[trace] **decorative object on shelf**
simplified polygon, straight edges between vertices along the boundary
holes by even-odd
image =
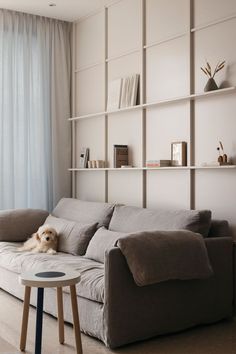
[[[110,111],[115,110],[120,108],[121,93],[122,87],[122,78],[120,78],[109,82],[108,87],[107,109],[107,111]]]
[[[89,148],[85,148],[85,147],[81,149],[81,151],[79,161],[79,168],[85,168],[87,167],[87,163],[89,158]]]
[[[133,168],[133,166],[131,165],[123,165],[120,167],[124,169],[127,168]]]
[[[218,62],[218,63],[215,68],[213,72],[212,69],[209,63],[207,61],[205,67],[201,67],[201,69],[208,78],[208,81],[204,89],[205,93],[206,92],[214,90],[217,90],[218,88],[218,87],[214,79],[216,73],[223,69],[225,65],[225,61],[221,61],[223,62]]]
[[[228,161],[228,159],[227,154],[224,153],[224,149],[223,145],[221,141],[219,141],[220,149],[222,150],[223,156],[222,157],[223,163],[227,163]]]
[[[105,161],[103,160],[92,160],[88,161],[88,168],[105,168]]]
[[[114,153],[114,168],[121,168],[122,165],[128,165],[128,145],[113,145]]]
[[[171,165],[171,160],[147,160],[146,163],[146,167],[150,168],[163,167],[170,167]]]
[[[171,165],[174,166],[187,166],[187,143],[185,142],[174,142],[172,143],[171,144]]]
[[[232,163],[228,162],[228,158],[227,154],[224,153],[224,149],[223,145],[221,141],[219,141],[219,147],[218,145],[217,150],[219,155],[217,161],[218,164],[221,165],[232,165],[230,164]],[[222,155],[221,153],[222,150]]]
[[[105,168],[105,161],[103,160],[96,160],[96,165],[95,163],[96,167],[97,168]]]

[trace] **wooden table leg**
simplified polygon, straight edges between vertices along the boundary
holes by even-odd
[[[76,289],[75,285],[71,285],[73,286],[70,286],[71,299],[72,309],[73,318],[74,328],[75,337],[76,347],[77,354],[82,354],[82,345],[81,340],[80,327],[78,310],[77,297],[76,293]]]
[[[43,308],[44,292],[44,288],[38,288],[37,305],[36,324],[35,346],[35,354],[41,354],[42,340],[42,332],[43,314]]]
[[[63,303],[63,296],[62,289],[61,287],[57,287],[57,298],[58,316],[58,324],[59,336],[59,340],[60,344],[64,344],[64,320]]]
[[[31,291],[31,287],[26,286],[25,288],[24,301],[23,309],[22,324],[21,330],[20,345],[20,350],[25,352],[27,334],[28,322],[29,313],[30,297]]]

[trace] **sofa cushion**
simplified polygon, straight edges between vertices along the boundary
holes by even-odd
[[[106,203],[92,202],[84,201],[76,199],[70,198],[62,198],[52,212],[52,215],[59,218],[63,218],[69,220],[85,224],[95,223],[96,222],[101,226],[108,226],[113,212],[114,206],[113,204]]]
[[[24,241],[34,233],[38,230],[39,226],[43,224],[45,220],[48,215],[47,211],[35,209],[14,209],[10,210],[0,210],[0,241],[15,242],[19,242]]]
[[[81,281],[76,285],[77,289],[77,295],[97,302],[104,303],[104,265],[100,263],[84,258],[86,257],[76,256],[64,253],[58,253],[55,255],[51,255],[43,253],[35,254],[31,252],[20,252],[16,249],[22,244],[18,243],[0,242],[0,267],[4,268],[18,274],[24,271],[31,271],[34,269],[48,269],[56,271],[64,271],[73,269],[79,271],[81,275]],[[69,292],[69,288],[63,288],[64,292]]]
[[[103,227],[99,228],[91,240],[89,244],[86,252],[85,257],[92,259],[98,262],[104,263],[105,257],[105,251],[110,248],[116,245],[117,240],[122,237],[126,236],[126,234],[118,232],[110,231]]]
[[[86,251],[88,245],[97,228],[97,223],[89,224],[84,224],[78,223],[61,218],[59,218],[49,215],[46,220],[45,223],[55,228],[59,236],[58,251],[72,254],[73,255],[84,255]]]
[[[162,209],[153,210],[128,206],[116,206],[109,226],[109,230],[126,233],[143,231],[162,230],[175,230],[184,229],[199,233],[205,237],[207,237],[209,231],[211,220],[211,211],[207,210],[160,210]]]
[[[232,235],[228,221],[224,220],[212,220],[209,232],[208,237],[228,237],[232,236]]]

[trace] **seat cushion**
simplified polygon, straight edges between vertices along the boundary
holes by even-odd
[[[70,198],[62,198],[52,212],[52,215],[59,218],[62,218],[84,224],[98,223],[98,227],[104,226],[106,227],[108,226],[113,212],[114,206],[113,204],[106,203],[92,202],[84,201],[76,199]]]
[[[162,209],[153,210],[128,206],[122,206],[116,206],[109,226],[109,230],[126,233],[143,231],[164,230],[162,231],[185,229],[196,233],[200,233],[202,236],[207,237],[210,228],[211,218],[211,211],[207,210],[160,210]]]
[[[28,252],[20,252],[16,249],[22,244],[18,243],[0,242],[0,266],[18,274],[25,271],[31,271],[34,269],[45,269],[66,271],[71,269],[79,271],[81,275],[81,279],[77,286],[77,295],[95,301],[102,303],[104,302],[104,265],[81,256],[75,256],[64,253],[58,253],[55,255],[51,255],[43,253],[35,254]],[[69,292],[69,288],[64,288],[65,292]]]

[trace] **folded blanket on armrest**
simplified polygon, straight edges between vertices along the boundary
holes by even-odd
[[[213,273],[212,269],[203,237],[199,234],[194,233],[186,230],[179,230],[177,231],[149,231],[137,233],[133,233],[125,237],[120,238],[117,244],[126,259],[131,272],[137,285],[142,286],[148,285],[174,279],[182,280],[193,279],[202,279],[210,277]]]

